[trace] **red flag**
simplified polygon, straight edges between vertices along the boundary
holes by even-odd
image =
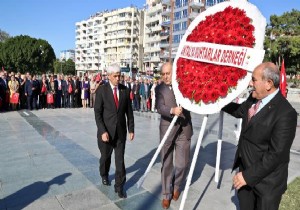
[[[284,63],[284,59],[283,59],[281,67],[280,76],[280,85],[279,85],[281,92],[284,97],[288,97],[287,96],[286,92],[287,93],[286,89],[287,85],[286,78],[286,73]]]

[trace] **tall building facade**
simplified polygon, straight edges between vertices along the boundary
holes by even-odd
[[[64,60],[67,61],[69,59],[73,60],[75,63],[75,50],[73,50],[69,49],[71,50],[66,50],[60,51],[60,61]]]
[[[76,60],[75,58],[76,70],[79,72],[91,72],[104,71],[107,66],[113,63],[118,63],[124,72],[132,72],[137,71],[138,68],[142,68],[140,61],[142,54],[139,50],[141,48],[140,44],[142,35],[140,34],[143,19],[142,12],[135,7],[127,7],[125,8],[100,12],[92,16],[87,20],[76,23]]]
[[[225,0],[147,0],[145,10],[144,45],[144,58],[143,60],[146,73],[156,72],[165,61],[172,61],[175,57],[181,40],[191,22],[202,12],[207,8]]]
[[[89,18],[89,19],[76,23],[76,35],[75,64],[77,72],[95,72],[104,71],[106,67],[112,63],[118,63],[122,68],[122,72],[137,75],[152,75],[158,72],[162,64],[167,61],[172,61],[175,57],[181,40],[191,22],[202,12],[207,8],[226,0],[146,0],[145,7],[140,10],[135,7],[129,7],[107,11],[99,12]]]
[[[161,34],[162,28],[161,29],[162,17],[162,4],[160,0],[148,0],[147,2],[147,6],[146,8],[144,21],[145,25],[144,30],[144,41],[143,46],[144,50],[143,63],[143,69],[145,74],[153,74],[153,71],[157,70],[158,67],[160,63],[160,56],[161,52],[160,45]]]

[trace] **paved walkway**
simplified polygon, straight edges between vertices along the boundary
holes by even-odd
[[[98,171],[98,159],[100,155],[96,144],[96,128],[93,109],[56,109],[52,110],[26,111],[10,112],[0,114],[0,209],[28,209],[32,210],[51,209],[56,210],[64,209],[77,210],[88,209],[115,210],[119,209],[130,210],[161,210],[160,160],[158,159],[150,172],[141,188],[137,190],[136,183],[143,174],[151,159],[158,144],[158,138],[159,115],[152,113],[141,113],[135,112],[135,126],[136,136],[134,142],[128,142],[126,146],[126,159],[127,181],[125,187],[128,199],[120,199],[113,191],[114,163],[110,175],[112,186],[108,187],[101,184]],[[231,167],[237,142],[233,131],[236,129],[237,120],[225,114],[224,119],[223,141],[220,177],[219,183],[214,183],[214,172],[218,127],[218,114],[209,117],[191,185],[185,207],[186,210],[206,209],[215,210],[223,209],[230,210],[237,209],[237,199],[231,183]],[[297,127],[297,136],[293,145],[289,174],[289,181],[300,175],[300,128]],[[194,151],[196,142],[202,122],[203,116],[193,114],[194,135],[192,141],[192,156]],[[171,203],[171,209],[180,209],[181,196],[179,201]]]

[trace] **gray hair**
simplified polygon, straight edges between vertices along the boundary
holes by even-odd
[[[115,63],[113,65],[112,63],[109,67],[108,65],[107,72],[108,74],[117,73],[119,73],[121,70],[119,65]]]
[[[280,72],[277,66],[275,65],[266,65],[264,69],[263,68],[263,72],[262,79],[265,80],[269,80],[269,79],[273,81],[274,87],[277,88],[279,87],[280,79]]]

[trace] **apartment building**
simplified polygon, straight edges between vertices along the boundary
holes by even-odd
[[[141,26],[143,26],[143,13],[135,7],[125,7],[127,8],[117,9],[109,11],[105,11],[97,13],[86,20],[76,23],[76,48],[75,52],[76,56],[75,62],[76,70],[79,74],[85,72],[93,73],[96,72],[105,71],[106,67],[113,63],[117,63],[122,67],[122,71],[126,73],[135,73],[138,68],[142,68],[142,63],[140,62],[142,54],[140,51],[141,45]]]
[[[179,44],[187,28],[197,15],[209,7],[225,0],[146,0],[146,6],[140,10],[133,6],[115,10],[99,12],[87,19],[76,23],[76,36],[75,63],[77,74],[88,72],[92,73],[101,71],[105,71],[105,68],[112,63],[117,63],[121,66],[124,73],[136,75],[136,73],[151,75],[158,72],[163,62],[172,61],[175,57]]]
[[[162,64],[167,61],[171,61],[175,58],[178,47],[181,40],[191,22],[202,12],[207,8],[225,0],[146,0],[145,16],[144,39],[144,59],[143,57],[144,68],[147,74],[151,74],[157,72]]]
[[[64,61],[63,60],[67,61],[69,59],[73,60],[75,63],[75,50],[71,50],[72,49],[68,50],[64,50],[60,51],[60,61]]]
[[[76,23],[76,30],[75,53],[75,67],[78,74],[82,74],[88,72],[92,72],[103,71],[106,65],[104,57],[104,28],[103,24],[104,20],[103,16],[103,12],[94,14],[88,19]]]
[[[157,69],[161,62],[160,57],[161,52],[160,45],[162,26],[161,28],[162,18],[162,4],[160,0],[147,0],[147,6],[146,8],[144,21],[145,25],[144,30],[144,41],[143,46],[144,50],[143,63],[143,68],[146,74],[153,74],[153,71],[157,70]]]
[[[187,29],[191,22],[202,12],[207,8],[216,4],[225,1],[223,0],[166,0],[162,0],[163,11],[162,14],[162,26],[160,47],[161,49],[161,61],[163,62],[167,61],[171,61],[175,58],[178,48],[179,44]]]

